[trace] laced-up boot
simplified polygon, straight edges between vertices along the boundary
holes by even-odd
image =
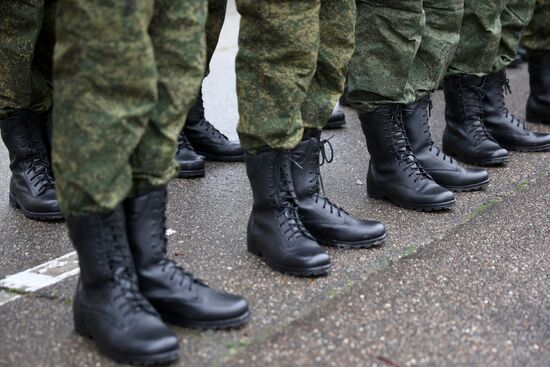
[[[21,210],[23,214],[32,219],[43,220],[54,220],[63,218],[56,199],[55,184],[51,167],[51,162],[46,141],[46,126],[42,122],[39,115],[30,111],[19,111],[12,114],[0,122],[0,126],[2,138],[9,152],[11,173],[9,200],[12,206]]]
[[[465,163],[482,166],[503,164],[508,161],[508,151],[501,147],[487,131],[484,123],[483,106],[485,95],[485,89],[486,77],[480,77],[464,74],[444,79],[444,92],[446,103],[445,113],[446,123],[442,141],[442,148],[445,153]]]
[[[289,151],[276,150],[268,148],[264,148],[254,155],[246,154],[245,158],[248,177],[251,185],[253,196],[253,206],[247,229],[247,242],[249,251],[265,258],[266,263],[275,270],[297,276],[315,276],[325,274],[329,271],[331,265],[329,256],[320,246],[304,226],[299,216],[292,177],[291,166],[292,162]]]
[[[486,186],[489,182],[489,175],[485,170],[479,169],[464,168],[459,165],[457,161],[443,153],[440,148],[436,146],[431,136],[429,125],[429,117],[432,107],[430,96],[429,95],[413,103],[404,106],[402,111],[404,124],[407,136],[409,140],[413,153],[422,166],[438,184],[452,191],[469,191],[478,190]]]
[[[201,91],[195,103],[188,114],[184,130],[185,134],[197,152],[205,157],[209,160],[220,161],[244,161],[244,153],[238,141],[231,141],[208,121],[205,117],[203,101]]]
[[[386,104],[372,112],[359,114],[359,118],[366,137],[367,147],[371,157],[369,164],[367,179],[367,193],[371,198],[387,199],[397,205],[407,208],[423,211],[431,211],[449,209],[453,206],[455,201],[453,193],[437,184],[422,167],[411,150],[402,121],[402,106],[398,104]]]
[[[166,214],[167,191],[163,188],[136,197],[127,199],[124,203],[127,227],[128,239],[139,279],[140,290],[166,321],[180,326],[204,329],[213,328],[228,328],[241,326],[249,319],[250,315],[247,301],[242,297],[217,291],[209,287],[167,257]]]
[[[350,248],[366,248],[376,245],[380,245],[385,241],[387,234],[384,226],[381,222],[356,219],[345,210],[334,204],[325,196],[320,171],[320,167],[324,162],[331,163],[333,158],[332,146],[328,140],[321,140],[321,130],[306,129],[303,140],[291,152],[292,160],[298,164],[292,164],[292,177],[297,198],[299,215],[305,227],[320,244]],[[330,157],[326,152],[325,146],[330,147]]]
[[[509,150],[521,151],[525,152],[546,151],[550,150],[550,134],[546,134],[529,131],[526,123],[517,118],[507,109],[505,99],[505,93],[511,93],[511,89],[504,70],[488,75],[485,85],[485,97],[483,105],[484,117],[484,123],[491,136],[503,147]]]
[[[550,51],[544,52],[530,52],[528,58],[530,82],[530,93],[526,108],[526,117],[528,121],[533,122],[550,124]]]
[[[128,243],[123,208],[119,205],[114,211],[102,214],[86,214],[68,217],[67,223],[71,240],[78,253],[80,268],[80,275],[73,303],[74,323],[75,330],[78,334],[91,338],[101,353],[118,362],[145,365],[166,363],[177,359],[179,355],[179,347],[177,338],[164,324],[155,310],[139,291],[138,281]]]
[[[183,131],[179,135],[176,156],[176,160],[180,166],[179,178],[201,177],[205,175],[205,158],[197,153],[187,138]]]

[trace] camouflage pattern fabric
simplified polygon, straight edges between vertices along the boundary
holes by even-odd
[[[10,0],[3,1],[0,9],[0,119],[4,119],[9,113],[17,110],[26,109],[41,113],[50,109],[52,105],[52,56],[55,40],[53,30],[54,26],[55,0]]]
[[[343,88],[348,61],[353,51],[355,14],[355,0],[305,0],[301,1],[259,0],[237,0],[237,7],[241,17],[239,40],[239,51],[236,62],[238,99],[240,120],[237,128],[242,147],[251,153],[264,146],[276,149],[292,149],[301,141],[304,127],[323,128]]]
[[[464,6],[465,12],[460,35],[460,40],[457,50],[448,70],[448,75],[465,74],[473,74],[481,76],[499,71],[507,66],[515,57],[521,34],[529,22],[533,12],[535,0],[465,0]]]
[[[550,0],[537,0],[533,16],[524,35],[522,42],[525,47],[529,52],[538,51],[550,52]]]
[[[54,121],[53,166],[56,175],[59,205],[67,216],[88,212],[99,212],[111,210],[128,196],[167,184],[177,174],[178,166],[174,159],[177,137],[183,125],[186,112],[195,96],[204,72],[205,56],[205,40],[206,2],[202,0],[175,1],[169,0],[59,0],[56,29],[58,41],[54,57]]]
[[[350,71],[348,77],[348,101],[357,108],[367,112],[372,111],[383,104],[392,103],[408,104],[418,100],[434,89],[442,78],[458,44],[460,28],[464,9],[462,0],[362,0],[357,2],[357,14],[356,47],[350,63]]]
[[[218,42],[222,27],[225,19],[225,15],[227,6],[227,0],[208,0],[208,14],[206,22],[206,42],[207,48],[206,65],[206,69],[208,70],[210,62]],[[206,76],[208,74],[207,70]]]

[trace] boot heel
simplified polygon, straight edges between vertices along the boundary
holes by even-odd
[[[258,250],[255,247],[252,240],[250,239],[248,239],[247,242],[247,248],[249,252],[257,256],[262,256],[262,253]]]
[[[91,334],[89,333],[85,324],[84,318],[81,315],[79,311],[74,310],[74,304],[73,306],[73,317],[74,329],[77,334],[83,337],[92,338]]]
[[[9,196],[9,203],[12,207],[16,209],[20,209],[20,207],[16,200],[14,196],[10,193]]]
[[[384,199],[385,197],[384,193],[378,189],[367,185],[367,193],[368,197],[375,199]]]

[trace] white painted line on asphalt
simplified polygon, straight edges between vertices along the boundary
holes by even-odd
[[[0,290],[0,306],[21,297],[21,296],[17,294],[4,291]]]
[[[6,277],[0,281],[0,287],[6,290],[0,290],[0,306],[16,299],[21,296],[15,292],[26,292],[24,293],[34,292],[45,287],[55,284],[67,278],[79,273],[78,259],[75,251],[37,266],[32,268]]]

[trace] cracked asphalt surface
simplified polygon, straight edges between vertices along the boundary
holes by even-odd
[[[389,239],[383,248],[364,250],[329,249],[334,265],[329,276],[313,280],[293,278],[273,272],[262,261],[245,251],[246,223],[252,201],[243,163],[208,163],[205,179],[175,180],[170,184],[168,227],[174,231],[170,236],[170,252],[177,261],[213,286],[244,294],[252,304],[253,318],[245,328],[227,332],[201,332],[174,327],[182,346],[182,359],[175,365],[198,366],[236,365],[313,366],[550,366],[550,233],[550,153],[512,153],[508,166],[489,169],[491,183],[484,191],[458,194],[454,210],[440,213],[421,213],[398,208],[388,203],[367,198],[365,184],[368,156],[357,117],[352,110],[344,108],[348,121],[346,129],[326,132],[335,149],[334,163],[322,167],[327,195],[356,216],[381,220],[388,226]],[[92,343],[75,335],[72,330],[71,303],[75,277],[0,306],[0,366],[109,366],[114,364],[95,353]],[[8,205],[8,154],[2,145],[0,157],[0,279],[73,251],[63,223],[30,222]],[[204,83],[207,117],[230,138],[236,139],[237,112],[233,63],[237,48],[238,15],[231,8],[217,52],[211,66],[212,74]],[[510,110],[523,119],[528,87],[526,66],[508,72],[514,94],[506,96]],[[435,92],[431,124],[434,139],[439,143],[444,125],[442,93]],[[530,124],[530,128],[550,133],[550,126]]]

